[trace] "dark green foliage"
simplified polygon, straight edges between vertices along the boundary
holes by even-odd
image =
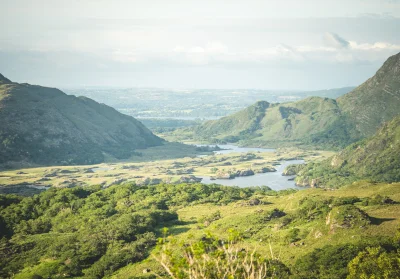
[[[321,216],[326,216],[326,215],[330,210],[329,203],[330,205],[330,200],[319,198],[321,197],[307,197],[302,199],[299,203],[299,207],[293,215],[295,219],[310,221],[318,218]]]
[[[221,215],[220,211],[217,211],[213,213],[208,216],[206,216],[200,219],[199,222],[203,223],[207,226],[213,222],[218,220],[221,219]]]
[[[364,198],[362,201],[362,205],[366,206],[377,205],[383,205],[392,204],[396,204],[397,202],[386,196],[377,195],[370,198]]]
[[[340,116],[324,130],[317,133],[313,134],[304,140],[304,143],[316,146],[321,149],[328,149],[330,148],[339,149],[343,148],[361,138],[355,129],[354,124],[349,121],[345,116]]]
[[[275,209],[265,212],[262,216],[262,221],[266,222],[271,221],[271,220],[280,218],[287,215],[286,214],[284,211],[283,211],[276,208]]]
[[[390,252],[384,251],[386,250],[379,246],[377,247],[369,247],[364,251],[360,252],[348,265],[349,270],[349,274],[348,279],[369,278],[380,279],[384,279],[388,278],[393,279],[400,279],[400,250]]]
[[[348,266],[350,262],[354,264],[354,259],[360,256],[359,253],[363,251],[368,247],[374,246],[379,248],[381,252],[385,251],[388,253],[393,253],[399,248],[399,244],[396,239],[384,238],[367,238],[360,242],[352,244],[345,244],[333,246],[331,245],[327,245],[321,248],[316,249],[313,251],[298,259],[292,269],[293,276],[290,278],[297,279],[345,279],[349,274],[349,270]],[[360,277],[350,277],[353,278],[362,278]],[[364,277],[368,279],[373,277]],[[388,279],[393,277],[384,277]]]
[[[159,228],[168,222],[176,222],[179,216],[171,209],[185,205],[206,203],[223,204],[257,195],[277,194],[267,187],[242,188],[197,184],[191,184],[144,186],[140,187],[133,184],[126,184],[113,186],[103,190],[99,186],[58,189],[52,188],[38,195],[23,198],[12,195],[1,195],[0,220],[1,235],[0,248],[0,276],[5,277],[18,272],[18,278],[31,278],[35,276],[52,277],[64,274],[68,277],[84,276],[86,278],[102,278],[111,274],[118,269],[130,263],[140,261],[147,257],[148,251],[155,243]],[[220,218],[220,212],[215,212],[206,220],[214,221]]]
[[[334,229],[334,226],[347,229],[350,228],[358,227],[362,228],[370,224],[371,222],[370,218],[367,213],[355,206],[347,204],[348,205],[337,206],[339,207],[333,207],[330,213],[330,218],[331,228]]]
[[[339,246],[333,246],[329,245],[319,249],[317,249],[301,258],[295,264],[294,268],[296,275],[292,278],[301,279],[318,279],[322,278],[327,279],[335,279],[346,278],[347,274],[348,274],[347,265],[363,248],[362,246],[346,244]]]

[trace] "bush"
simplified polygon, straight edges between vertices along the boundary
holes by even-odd
[[[157,261],[161,264],[169,275],[175,279],[184,279],[188,278],[192,279],[209,278],[236,278],[245,279],[268,278],[289,278],[290,270],[282,263],[276,259],[265,259],[255,251],[250,251],[242,247],[241,243],[234,232],[228,240],[221,240],[210,235],[202,238],[201,240],[190,244],[184,242],[181,246],[181,250],[178,254],[174,254],[168,245],[160,246],[160,255],[155,257]]]

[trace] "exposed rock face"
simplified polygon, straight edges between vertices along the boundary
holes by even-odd
[[[103,104],[98,103],[88,98],[68,95],[57,89],[25,84],[13,83],[0,75],[0,165],[9,164],[16,162],[28,164],[52,165],[90,164],[104,162],[104,154],[117,158],[127,158],[135,154],[135,150],[163,144],[163,140],[151,133],[143,124],[132,117],[120,113],[114,109]]]

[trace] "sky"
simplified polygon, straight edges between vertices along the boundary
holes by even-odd
[[[358,85],[374,74],[388,57],[400,52],[400,0],[140,0],[0,0],[0,73],[14,81],[64,88],[87,86],[233,89],[237,88],[291,90],[315,90]]]

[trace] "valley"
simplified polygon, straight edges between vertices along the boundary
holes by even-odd
[[[190,279],[205,278],[239,278],[251,272],[245,279],[264,278],[295,279],[319,279],[400,278],[400,238],[400,112],[399,53],[389,58],[372,78],[346,94],[330,98],[314,96],[296,97],[294,102],[276,102],[267,99],[258,101],[260,92],[249,91],[239,95],[258,99],[251,105],[225,92],[235,101],[221,106],[213,103],[206,109],[194,98],[195,107],[189,111],[179,101],[186,92],[172,93],[171,102],[157,103],[161,95],[141,89],[137,96],[150,92],[149,109],[142,102],[143,114],[132,110],[134,116],[151,117],[142,121],[122,113],[131,110],[135,98],[124,100],[125,92],[118,91],[117,98],[110,101],[107,92],[87,91],[87,96],[96,92],[114,108],[85,97],[75,97],[53,88],[13,82],[0,74],[0,278],[30,279],[53,278],[120,278],[143,279],[168,278]],[[195,94],[205,102],[211,93],[206,90]],[[167,119],[162,117],[192,117],[188,119]],[[177,105],[186,113],[176,112]],[[209,120],[191,119],[200,116]],[[190,274],[204,274],[198,278]]]
[[[21,186],[26,190],[27,185],[62,188],[69,187],[100,185],[106,188],[112,185],[124,183],[135,183],[139,185],[153,185],[161,183],[172,183],[197,182],[197,178],[202,178],[209,183],[225,184],[245,186],[258,186],[265,185],[277,190],[281,189],[276,180],[287,181],[288,177],[281,177],[283,168],[280,164],[288,165],[293,160],[317,161],[325,159],[334,154],[334,152],[326,151],[309,151],[290,148],[274,150],[248,149],[235,148],[218,151],[203,153],[205,155],[195,155],[191,158],[163,159],[159,158],[135,163],[131,162],[119,162],[93,165],[89,166],[66,166],[31,168],[0,172],[0,193],[13,193],[13,188],[18,193],[23,193]],[[210,180],[210,177],[225,177],[238,171],[251,171],[251,176],[238,178]],[[274,173],[274,183],[277,188],[271,187],[267,173],[275,171],[275,167],[279,169],[279,173]],[[294,182],[285,183],[286,187],[293,188]],[[247,181],[251,177],[260,183],[252,184],[253,180]],[[231,148],[235,146],[220,146],[224,148]],[[258,178],[261,173],[265,175]]]

